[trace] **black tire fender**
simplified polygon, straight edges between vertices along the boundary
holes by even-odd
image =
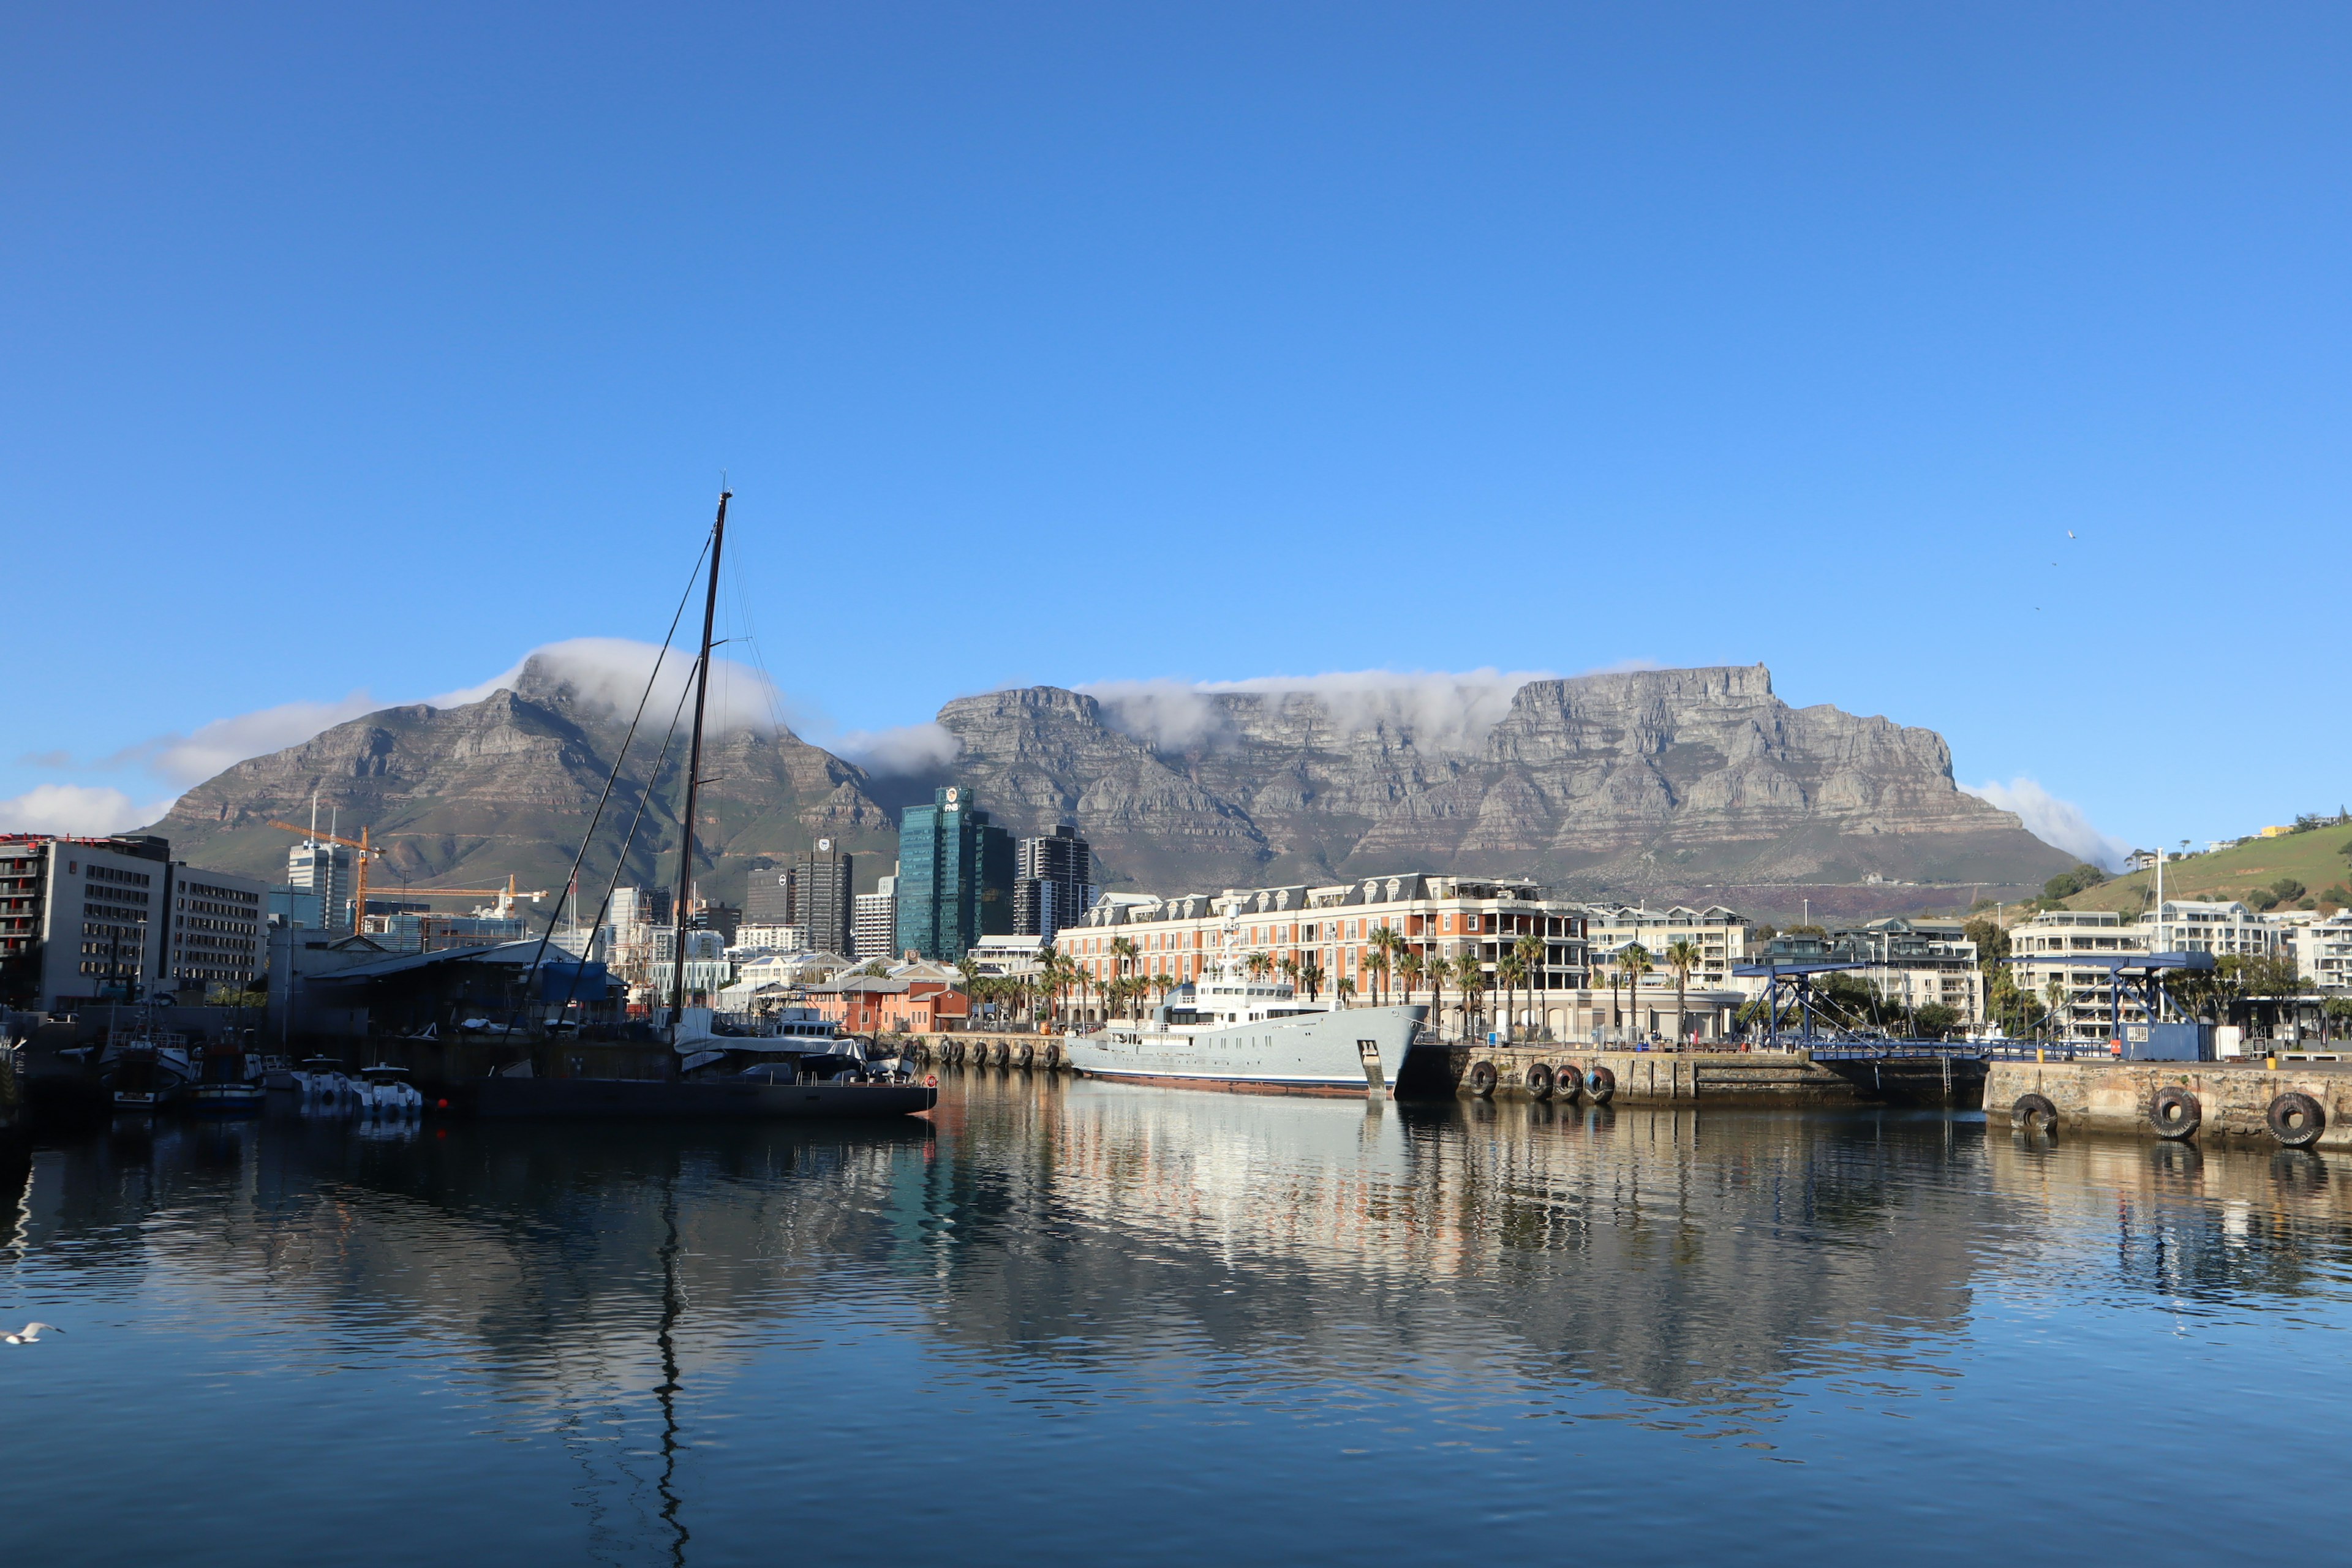
[[[1033,1066],[1034,1055],[1034,1048],[1033,1044],[1024,1041],[1018,1048],[1015,1065],[1025,1070]]]
[[[2290,1148],[2306,1148],[2316,1142],[2326,1127],[2326,1113],[2319,1101],[2310,1095],[2298,1091],[2287,1091],[2277,1096],[2269,1104],[2265,1115],[2270,1132],[2282,1144]]]
[[[2058,1114],[2054,1104],[2040,1093],[2028,1093],[2019,1097],[2011,1107],[2011,1115],[2012,1128],[2044,1132],[2054,1132],[2058,1121]]]
[[[1539,1100],[1549,1100],[1553,1093],[1554,1075],[1549,1066],[1537,1062],[1527,1068],[1525,1078],[1526,1087],[1532,1097]]]
[[[1582,1095],[1583,1073],[1579,1065],[1571,1061],[1563,1061],[1555,1068],[1554,1082],[1554,1099],[1563,1103],[1573,1103]]]
[[[2201,1103],[2194,1093],[2180,1085],[2167,1085],[2158,1089],[2151,1099],[2148,1110],[2149,1121],[2159,1137],[2170,1140],[2186,1140],[2196,1135],[2201,1122]]]
[[[1491,1096],[1498,1079],[1496,1069],[1490,1061],[1481,1060],[1472,1065],[1465,1077],[1465,1083],[1473,1094],[1482,1099]]]
[[[1612,1099],[1616,1089],[1616,1077],[1607,1065],[1595,1064],[1585,1076],[1585,1089],[1595,1105],[1605,1105]]]

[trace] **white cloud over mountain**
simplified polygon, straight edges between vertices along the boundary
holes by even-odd
[[[1989,782],[1958,787],[2019,816],[2026,829],[2042,841],[2110,870],[2120,868],[2131,847],[2126,841],[2098,830],[2078,805],[2052,795],[2035,780],[2021,775],[2005,783]]]

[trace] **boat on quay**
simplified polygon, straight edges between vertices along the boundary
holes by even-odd
[[[1348,1008],[1317,998],[1300,998],[1287,983],[1249,978],[1232,961],[1230,936],[1225,955],[1199,979],[1176,988],[1140,1022],[1108,1022],[1094,1032],[1064,1036],[1063,1049],[1072,1070],[1084,1075],[1193,1087],[1223,1087],[1282,1092],[1338,1093],[1396,1089],[1413,1053],[1422,1049],[1428,1007],[1423,1004]]]

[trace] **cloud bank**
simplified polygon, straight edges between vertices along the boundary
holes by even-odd
[[[616,637],[580,637],[541,646],[490,680],[425,700],[435,708],[451,708],[478,701],[502,688],[530,694],[567,693],[573,700],[625,721],[634,712],[658,660],[661,671],[646,708],[646,724],[666,727],[688,693],[693,654],[672,647],[665,658],[659,645]],[[706,700],[706,725],[716,733],[742,730],[769,734],[788,722],[789,701],[764,671],[722,656],[713,657]]]
[[[1113,727],[1161,751],[1178,752],[1214,748],[1225,739],[1230,726],[1215,696],[1228,693],[1259,695],[1277,700],[1306,697],[1318,702],[1343,737],[1381,728],[1408,735],[1423,750],[1462,754],[1477,751],[1523,684],[1558,677],[1547,671],[1501,671],[1490,667],[1466,672],[1367,670],[1187,683],[1171,680],[1099,682],[1078,688],[1099,700]]]
[[[2109,870],[2120,869],[2131,849],[2127,842],[2097,830],[2079,806],[2051,795],[2033,779],[2021,775],[2004,784],[1997,782],[1959,785],[1962,790],[2018,816],[2027,830],[2043,841]]]
[[[961,749],[958,738],[934,721],[920,723],[883,730],[851,731],[834,738],[828,748],[877,775],[900,776],[921,774],[951,763]]]
[[[100,837],[154,821],[170,809],[171,799],[141,805],[123,791],[110,787],[59,784],[39,785],[23,795],[0,800],[0,831],[69,836]]]

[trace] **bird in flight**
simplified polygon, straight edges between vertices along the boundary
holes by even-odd
[[[66,1331],[54,1325],[36,1321],[27,1322],[20,1331],[0,1335],[0,1342],[11,1345],[34,1343],[37,1342],[42,1331],[46,1331],[61,1334]]]
[[[2071,540],[2074,540],[2076,536],[2074,531],[2067,531],[2067,537]]]

